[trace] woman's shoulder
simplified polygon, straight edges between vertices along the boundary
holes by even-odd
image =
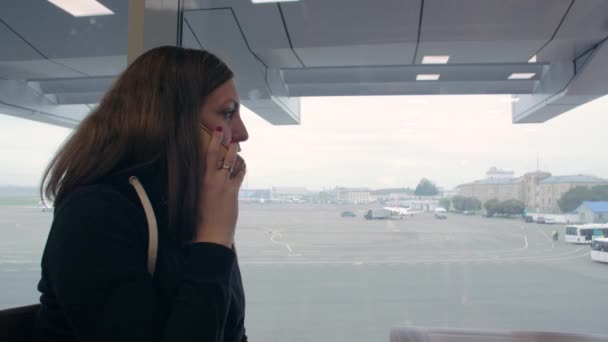
[[[133,202],[127,188],[123,187],[119,187],[113,184],[105,183],[97,183],[93,184],[80,186],[75,189],[65,197],[61,203],[56,208],[56,215],[62,211],[69,210],[74,208],[83,209],[90,207],[91,210],[100,207],[130,207],[135,206]]]
[[[64,199],[55,209],[54,221],[64,223],[86,223],[94,225],[97,223],[102,224],[108,222],[140,225],[142,222],[143,209],[139,207],[133,198],[135,191],[125,187],[119,187],[113,184],[102,183],[90,184],[92,185],[81,186],[75,189],[69,194]]]
[[[137,207],[122,190],[113,186],[101,183],[78,187],[69,193],[56,208],[42,260],[43,276],[54,285],[81,282],[74,278],[85,274],[89,277],[95,277],[106,271],[112,273],[119,263],[135,262],[145,270],[148,241],[148,235],[146,221]]]

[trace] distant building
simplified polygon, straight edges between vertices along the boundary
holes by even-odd
[[[442,197],[450,198],[454,196],[459,194],[459,191],[456,187],[455,189],[443,190],[445,189],[440,190],[440,195],[441,193]]]
[[[541,201],[540,182],[545,179],[551,177],[551,173],[539,171],[531,172],[524,174],[523,179],[523,188],[524,202],[526,206],[527,211],[533,213],[540,213],[541,205]]]
[[[523,183],[524,179],[521,177],[514,177],[514,171],[506,171],[492,166],[486,173],[486,178],[469,183],[463,184],[456,188],[458,194],[467,197],[474,197],[480,200],[482,204],[491,199],[496,199],[502,201],[512,199],[516,199],[525,203],[525,195]]]
[[[457,187],[459,195],[467,197],[474,197],[480,200],[482,204],[491,199],[497,199],[501,201],[512,199],[516,199],[525,202],[523,187],[523,179],[519,177],[517,178],[488,178],[460,185]]]
[[[569,175],[565,176],[554,176],[543,179],[539,184],[539,208],[540,212],[549,213],[559,213],[560,211],[558,204],[558,200],[562,197],[562,195],[571,189],[578,186],[591,187],[599,185],[608,185],[608,180],[589,175]]]
[[[526,206],[527,212],[546,213],[560,213],[558,201],[564,193],[577,186],[584,186],[589,187],[599,185],[608,185],[608,180],[593,176],[587,175],[553,176],[547,172],[530,172],[521,177],[510,177],[512,178],[500,177],[488,178],[460,185],[457,188],[459,195],[478,198],[483,203],[491,199],[496,199],[502,201],[511,199],[515,199],[523,202]]]
[[[435,211],[439,206],[439,201],[437,198],[425,197],[417,197],[417,198],[405,201],[401,203],[401,207],[408,207],[414,210],[417,210],[429,212]]]
[[[335,189],[336,199],[337,203],[360,204],[364,204],[372,202],[370,196],[371,192],[369,188],[353,188],[338,187]]]
[[[271,190],[271,199],[283,202],[292,202],[297,201],[295,202],[302,201],[308,194],[308,189],[301,187],[273,187]]]
[[[583,223],[608,223],[608,201],[586,201],[581,204],[576,210],[579,215],[579,221]]]
[[[413,190],[406,188],[389,188],[385,189],[380,189],[374,190],[370,192],[370,201],[387,202],[398,202],[402,200],[406,200],[413,197]]]
[[[500,169],[496,167],[491,167],[486,173],[486,178],[491,178],[489,179],[498,178],[514,178],[515,172],[513,171],[509,171]]]
[[[253,201],[262,202],[270,199],[271,197],[271,190],[269,189],[240,189],[239,194],[239,200],[244,201]]]

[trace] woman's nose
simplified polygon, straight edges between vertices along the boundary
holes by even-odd
[[[238,119],[233,121],[232,134],[232,140],[235,142],[242,142],[247,141],[249,137],[248,132],[243,122],[239,115]]]

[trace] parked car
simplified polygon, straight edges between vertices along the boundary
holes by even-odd
[[[531,216],[525,216],[524,219],[525,222],[529,223],[534,222],[533,217]]]
[[[447,219],[447,216],[445,214],[439,213],[435,213],[435,215],[434,215],[436,219]]]
[[[545,224],[546,222],[545,218],[543,217],[538,217],[536,221],[537,223],[541,224]]]
[[[558,222],[555,219],[551,218],[546,218],[545,220],[545,224],[555,224]]]
[[[463,211],[463,214],[466,216],[471,216],[475,215],[475,213],[471,211]]]
[[[345,211],[341,213],[341,217],[356,217],[356,214],[350,211]]]

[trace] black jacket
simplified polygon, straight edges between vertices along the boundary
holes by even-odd
[[[153,168],[149,167],[106,179],[98,184],[81,187],[65,198],[57,208],[42,260],[42,275],[38,288],[41,293],[41,309],[38,316],[35,334],[38,341],[247,341],[244,326],[245,300],[239,267],[235,252],[223,246],[209,243],[181,244],[170,238],[167,218],[166,191],[160,184],[163,177]],[[156,270],[153,278],[147,271],[148,226],[144,211],[136,192],[127,181],[132,174],[139,178],[152,202],[158,223],[159,242]]]

